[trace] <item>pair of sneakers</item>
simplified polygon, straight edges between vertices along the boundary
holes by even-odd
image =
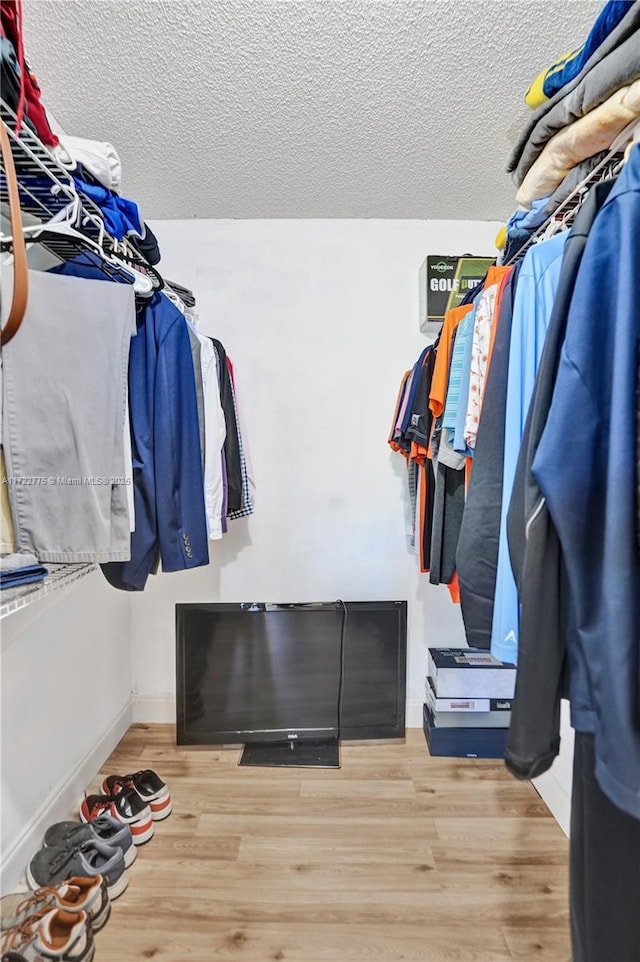
[[[86,962],[91,962],[95,953],[93,933],[101,928],[109,918],[110,906],[106,885],[101,876],[71,878],[56,885],[39,889],[27,897],[23,892],[5,896],[0,902],[2,930],[0,941],[3,962]]]
[[[87,877],[100,875],[104,880],[109,898],[113,900],[125,891],[129,879],[125,870],[135,859],[136,851],[130,828],[107,814],[89,824],[67,821],[58,823],[50,827],[45,834],[42,847],[31,859],[27,869],[27,880],[32,889],[56,885],[74,876]]]
[[[135,845],[142,844],[150,839],[154,833],[153,822],[166,818],[172,811],[171,799],[168,787],[156,772],[149,770],[142,770],[135,773],[126,775],[111,775],[104,780],[101,787],[102,794],[85,795],[80,806],[80,816],[83,821],[89,822],[106,813],[129,826]]]

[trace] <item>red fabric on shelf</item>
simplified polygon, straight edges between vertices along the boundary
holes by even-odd
[[[25,60],[22,32],[22,0],[2,0],[0,7],[0,17],[3,31],[8,40],[13,44],[21,71],[21,97],[18,106],[16,131],[20,129],[25,109],[28,117],[35,128],[38,136],[42,143],[53,148],[59,143],[59,139],[53,132],[49,124],[44,106],[41,101],[41,92],[35,76],[30,70]]]

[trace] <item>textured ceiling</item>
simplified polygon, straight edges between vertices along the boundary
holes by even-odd
[[[123,159],[125,193],[140,202],[145,218],[367,217],[500,219],[514,207],[514,189],[503,167],[524,115],[523,93],[534,75],[554,57],[582,41],[602,4],[601,0],[289,0],[24,0],[26,50],[48,106],[67,133],[113,142]]]

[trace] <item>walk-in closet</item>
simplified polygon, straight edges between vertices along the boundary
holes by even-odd
[[[0,0],[0,956],[7,962],[640,962],[640,0]]]

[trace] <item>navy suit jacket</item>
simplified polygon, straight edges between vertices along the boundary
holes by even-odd
[[[137,305],[137,334],[131,341],[129,364],[129,402],[132,448],[135,515],[135,529],[131,537],[130,561],[101,564],[104,575],[115,588],[142,591],[159,555],[163,571],[175,571],[206,565],[209,561],[197,400],[190,341],[186,323],[180,311],[161,292]],[[54,272],[107,280],[97,267],[72,261],[54,268]]]

